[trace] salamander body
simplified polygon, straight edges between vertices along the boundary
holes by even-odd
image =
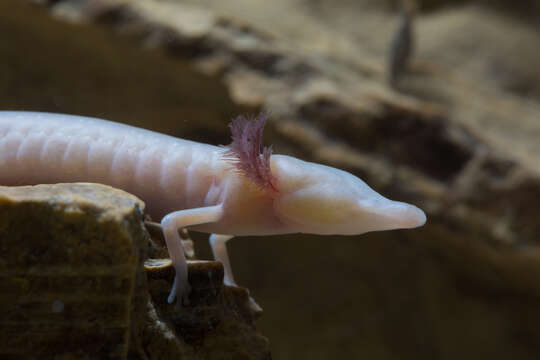
[[[225,245],[226,241],[237,235],[259,235],[293,233],[299,232],[321,234],[359,234],[371,231],[418,227],[425,223],[425,214],[415,206],[387,199],[373,190],[360,179],[344,171],[282,155],[272,155],[271,149],[262,147],[262,132],[267,118],[263,113],[254,119],[239,117],[231,123],[233,143],[226,148],[189,141],[105,120],[72,115],[30,112],[0,111],[0,185],[29,185],[43,183],[74,182],[94,182],[110,185],[127,191],[143,199],[151,216],[160,219],[168,249],[176,272],[175,282],[168,300],[172,303],[178,294],[185,300],[190,292],[185,258],[177,229],[186,227],[211,234],[210,240],[215,257],[225,265],[225,283],[234,284]]]

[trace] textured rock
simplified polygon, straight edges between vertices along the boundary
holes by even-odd
[[[147,241],[141,225],[143,203],[135,197],[108,187],[91,184],[66,184],[18,187],[0,187],[0,245],[2,256],[0,263],[1,289],[0,296],[0,358],[125,358],[128,351],[130,331],[139,332],[142,325],[139,313],[144,310],[144,294],[134,292],[143,285],[142,268]]]
[[[398,22],[391,1],[300,1],[260,2],[199,0],[137,1],[94,1],[53,1],[50,18],[43,8],[24,11],[10,3],[0,24],[3,43],[1,68],[6,77],[2,107],[84,113],[124,121],[215,144],[228,142],[227,120],[238,113],[263,106],[273,112],[267,135],[276,151],[338,166],[358,174],[387,196],[418,204],[428,212],[428,224],[421,230],[366,235],[357,241],[335,237],[287,236],[231,241],[234,273],[265,305],[265,317],[260,321],[273,342],[273,353],[280,359],[340,357],[386,359],[421,359],[446,358],[539,359],[538,344],[540,259],[538,249],[539,232],[540,158],[540,107],[539,38],[537,27],[506,15],[536,2],[511,3],[486,1],[423,1],[430,12],[420,12],[415,23],[415,57],[397,92],[386,86],[387,47]],[[536,17],[528,6],[529,19]]]
[[[18,187],[0,187],[0,337],[0,359],[19,358],[60,359],[69,358],[94,359],[199,359],[270,359],[268,340],[256,332],[255,321],[261,314],[260,308],[253,307],[247,289],[223,287],[223,267],[217,262],[189,261],[189,279],[193,289],[188,306],[178,308],[165,302],[175,274],[168,260],[149,260],[142,266],[150,248],[151,255],[163,253],[158,244],[149,248],[149,239],[142,222],[144,205],[139,199],[122,191],[98,184],[61,184]]]
[[[166,300],[173,280],[174,272],[168,259],[156,259],[145,263],[149,278],[149,290],[154,304],[162,318],[167,319],[173,330],[182,340],[182,345],[176,345],[171,349],[166,358],[174,359],[176,354],[185,356],[189,348],[196,358],[212,360],[227,359],[271,359],[268,340],[256,332],[255,321],[261,314],[261,310],[251,301],[247,289],[235,287],[223,286],[223,268],[220,263],[208,261],[189,261],[189,281],[193,285],[190,300],[190,304],[178,311],[175,304],[168,304]],[[163,355],[158,349],[158,354],[149,353],[149,358],[164,359]],[[154,339],[154,345],[146,344],[145,347],[158,348]],[[142,342],[146,342],[144,335]]]

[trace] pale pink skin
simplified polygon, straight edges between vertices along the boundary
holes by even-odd
[[[127,191],[143,199],[152,218],[161,220],[169,252],[177,274],[174,286],[169,297],[171,303],[178,294],[185,300],[190,291],[184,254],[177,231],[180,226],[214,234],[210,238],[216,259],[224,263],[226,272],[225,283],[234,284],[224,243],[235,235],[259,235],[293,233],[299,232],[321,234],[359,234],[371,231],[418,227],[425,223],[425,214],[413,205],[388,200],[371,189],[361,180],[347,172],[281,155],[271,156],[271,169],[276,179],[278,193],[258,188],[243,176],[223,156],[224,148],[193,142],[113,122],[87,117],[47,113],[0,111],[0,185],[24,185],[66,182],[94,182],[110,185]]]

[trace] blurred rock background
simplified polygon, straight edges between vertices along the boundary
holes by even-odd
[[[301,0],[251,1],[113,0],[30,1],[0,0],[0,109],[51,111],[96,116],[213,144],[228,144],[227,122],[236,114],[267,109],[273,113],[265,139],[276,151],[343,168],[358,175],[387,197],[415,203],[428,212],[428,224],[421,229],[368,234],[357,237],[326,237],[299,235],[236,239],[229,244],[237,282],[248,287],[265,312],[258,325],[270,340],[274,359],[366,358],[371,359],[536,359],[540,357],[540,257],[538,241],[540,205],[540,10],[537,1],[425,1],[420,4],[413,23],[414,52],[396,87],[388,86],[387,69],[390,44],[400,21],[399,1]],[[194,234],[200,258],[210,257],[205,235]]]

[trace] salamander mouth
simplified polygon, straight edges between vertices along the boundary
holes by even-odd
[[[380,230],[403,229],[408,229],[423,226],[426,222],[427,217],[423,211],[417,207],[410,204],[384,199],[384,201],[371,202],[367,207],[364,203],[363,207],[366,212],[374,216],[374,220],[379,224]]]

